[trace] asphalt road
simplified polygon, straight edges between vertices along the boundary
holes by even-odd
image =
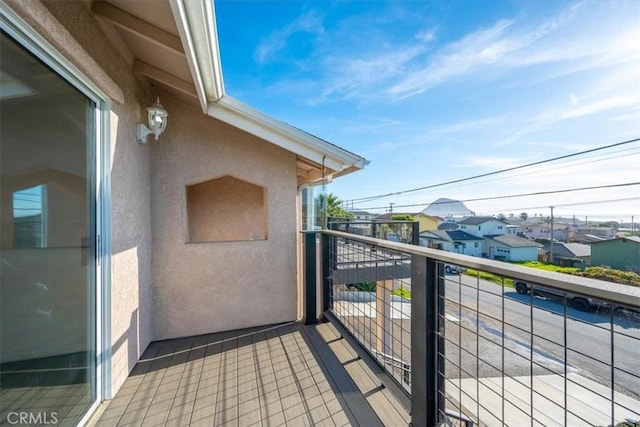
[[[446,275],[447,319],[445,326],[449,353],[454,355],[454,362],[463,366],[475,364],[475,355],[479,354],[485,368],[479,372],[479,376],[487,376],[502,370],[510,376],[528,375],[533,371],[534,375],[557,373],[562,374],[566,365],[567,373],[576,372],[609,387],[613,375],[616,390],[635,397],[640,397],[640,361],[640,317],[629,315],[612,313],[608,310],[582,312],[570,307],[565,308],[561,302],[518,294],[512,289],[464,275]],[[454,348],[461,342],[470,353]],[[461,356],[455,360],[456,350]],[[476,374],[471,366],[469,374]],[[470,342],[477,336],[476,342]]]

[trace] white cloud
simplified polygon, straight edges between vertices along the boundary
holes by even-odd
[[[571,104],[574,106],[578,105],[579,101],[577,96],[573,93],[570,93],[569,96]]]
[[[299,17],[281,30],[273,32],[269,36],[262,40],[255,52],[255,58],[258,63],[264,63],[273,60],[278,54],[287,49],[289,38],[296,33],[300,32],[304,32],[316,35],[320,35],[324,33],[324,28],[322,24],[322,20],[319,15],[313,12],[307,12]]]

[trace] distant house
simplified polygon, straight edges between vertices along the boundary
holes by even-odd
[[[528,225],[526,229],[525,234],[526,237],[532,239],[544,239],[551,240],[551,229],[550,224],[541,223],[543,224]],[[571,227],[561,224],[559,225],[554,225],[553,230],[553,240],[560,241],[568,241],[572,237],[574,233]]]
[[[484,236],[484,251],[483,255],[489,258],[507,261],[530,261],[537,260],[538,256],[538,250],[539,244],[531,240],[519,236],[504,234],[502,235]]]
[[[607,239],[611,239],[615,238],[617,233],[617,229],[612,227],[586,226],[580,226],[576,228],[576,233],[574,239],[579,240],[584,236],[596,236],[600,238]]]
[[[433,230],[420,233],[420,245],[426,247],[437,249],[441,249],[445,251],[481,257],[483,252],[483,243],[484,239],[460,230]]]
[[[373,214],[366,211],[351,211],[350,213],[354,215],[355,220],[371,220],[375,218],[377,214]]]
[[[473,216],[465,219],[459,222],[460,230],[467,232],[479,237],[483,237],[489,235],[497,235],[506,234],[508,222],[492,217]]]
[[[572,242],[586,244],[590,244],[603,241],[609,240],[611,239],[590,234],[586,234],[584,235],[577,235],[573,237],[570,241]]]
[[[591,265],[591,246],[589,245],[577,243],[569,243],[553,242],[553,263],[557,265],[573,267],[582,267]],[[540,253],[542,260],[546,262],[550,262],[551,251],[550,250],[552,245],[548,244],[541,248]]]
[[[387,213],[382,215],[378,215],[375,219],[379,221],[390,221],[393,217],[401,215],[409,215],[414,218],[414,220],[419,222],[419,231],[421,232],[429,230],[438,230],[438,225],[442,220],[441,218],[428,215],[421,212],[415,213],[395,213]]]
[[[456,230],[460,228],[459,224],[458,223],[447,220],[448,221],[442,222],[438,225],[438,230]]]
[[[617,269],[640,272],[640,237],[621,237],[613,239],[591,243],[591,263],[595,266],[606,266]]]

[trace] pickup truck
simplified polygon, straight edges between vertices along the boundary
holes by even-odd
[[[567,303],[576,309],[582,311],[589,311],[592,307],[605,308],[611,308],[611,304],[605,302],[601,300],[574,294],[555,289],[545,287],[537,285],[533,287],[529,284],[522,281],[517,281],[515,284],[515,288],[517,293],[525,295],[529,293],[533,288],[533,295],[551,299],[562,300],[566,297]]]

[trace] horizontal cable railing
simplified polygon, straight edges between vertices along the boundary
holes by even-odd
[[[336,318],[401,387],[411,394],[413,425],[419,425],[571,425],[634,425],[640,421],[640,288],[564,274],[547,272],[501,262],[333,231],[318,232],[322,246],[323,308]]]

